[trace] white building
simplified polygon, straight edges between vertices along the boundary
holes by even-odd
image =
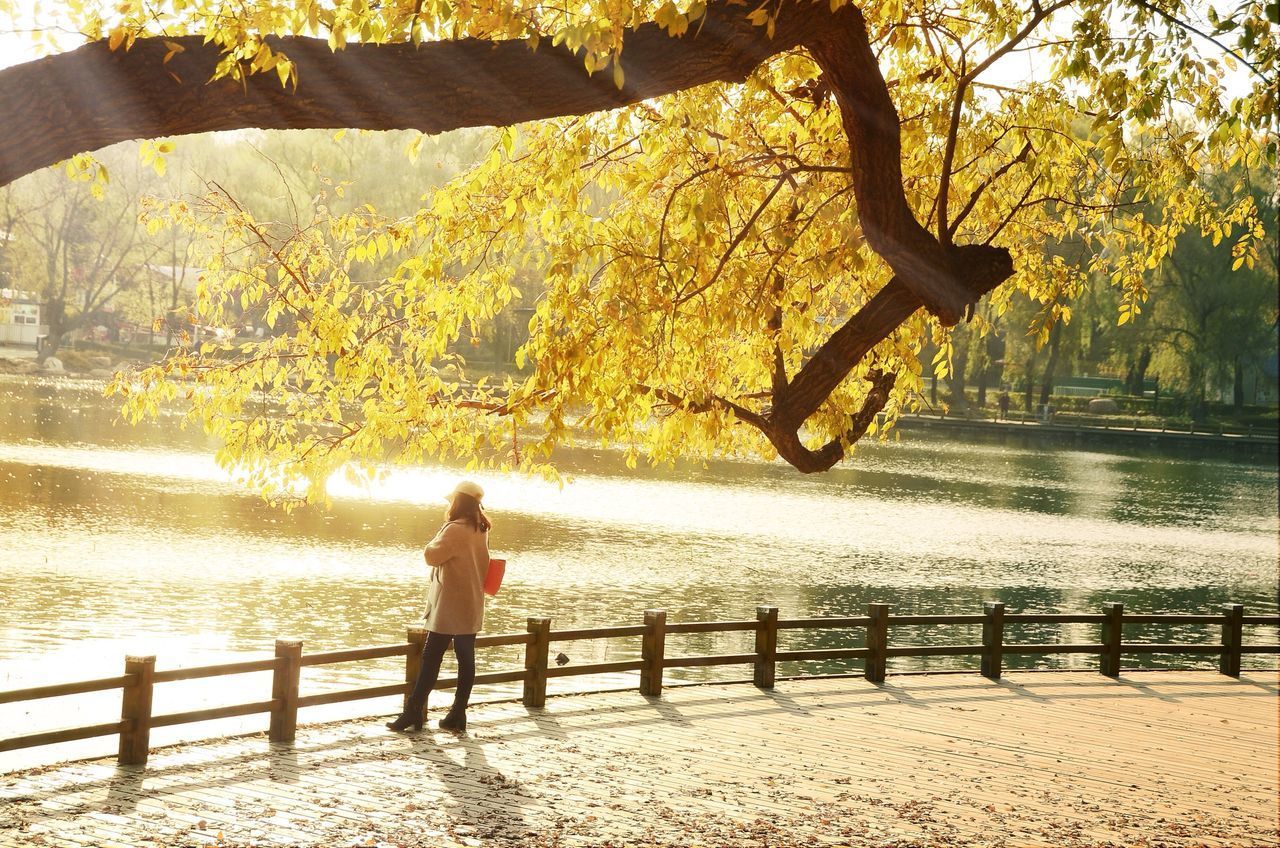
[[[37,337],[47,333],[48,328],[40,324],[40,301],[35,293],[11,289],[0,289],[0,345],[36,346]]]

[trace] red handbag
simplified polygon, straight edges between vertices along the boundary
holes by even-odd
[[[484,593],[490,596],[495,596],[499,590],[505,573],[506,559],[490,558],[488,567],[484,584]]]

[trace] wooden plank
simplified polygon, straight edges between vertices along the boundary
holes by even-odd
[[[273,673],[272,696],[272,707],[269,728],[269,739],[274,742],[290,742],[294,740],[296,732],[302,648],[302,642],[298,640],[276,640],[276,657],[283,663]]]
[[[407,684],[400,683],[388,685],[350,690],[345,690],[300,696],[298,700],[299,707],[305,707],[381,697],[402,694],[406,691]],[[448,688],[443,685],[436,688]]]
[[[670,634],[707,633],[714,632],[755,632],[758,627],[758,621],[734,620],[724,621],[690,622],[666,623],[666,632]]]
[[[753,682],[756,687],[764,689],[773,689],[775,684],[776,661],[778,641],[778,608],[770,606],[758,606],[755,636],[755,649],[756,659],[753,669]]]
[[[1104,652],[1108,646],[1101,643],[1078,643],[1074,644],[1056,643],[1046,644],[1005,644],[1002,649],[1004,654],[1029,655],[1074,654],[1082,653],[1091,654]]]
[[[8,751],[116,734],[124,727],[124,722],[118,721],[102,724],[82,727],[56,730],[0,739],[0,752]]]
[[[1222,615],[1220,619],[1221,631],[1221,649],[1219,667],[1221,673],[1231,677],[1239,677],[1241,671],[1243,606],[1239,604],[1223,605]]]
[[[754,664],[757,658],[757,654],[752,653],[748,654],[705,655],[666,657],[662,663],[664,668],[675,668],[698,667],[741,664],[748,663]]]
[[[151,727],[163,727],[254,714],[270,712],[279,705],[275,700],[269,700],[188,711],[152,717]]]
[[[998,602],[984,602],[983,627],[983,650],[980,663],[980,673],[989,679],[998,680],[1002,677],[1005,604]]]
[[[1056,623],[1063,624],[1067,623],[1078,624],[1101,624],[1106,620],[1106,616],[1101,614],[1070,613],[1066,614],[1009,613],[1008,613],[1004,616],[1006,624],[1051,624]]]
[[[495,684],[521,681],[525,679],[527,673],[522,669],[516,669],[514,670],[490,672],[481,674],[477,674],[474,680],[474,685],[479,686],[489,684]]]
[[[532,637],[529,633],[516,633],[514,634],[505,634],[478,636],[476,642],[477,648],[488,647],[496,647],[518,645],[528,645]]]
[[[883,682],[886,672],[886,653],[888,637],[887,621],[891,610],[888,604],[878,603],[868,603],[868,617],[870,621],[867,627],[866,638],[866,647],[868,654],[864,668],[864,677],[871,682]]]
[[[153,695],[153,683],[155,656],[126,656],[125,661],[125,675],[131,678],[131,683],[122,689],[121,725],[117,761],[120,765],[145,765],[148,757]]]
[[[981,655],[984,651],[984,646],[979,644],[971,644],[972,645],[912,646],[887,647],[883,651],[884,657],[899,657],[952,656]]]
[[[548,669],[547,676],[553,678],[633,671],[641,670],[645,664],[643,660],[628,660],[622,661],[605,662],[581,666],[570,666],[556,667]]]
[[[304,655],[300,664],[305,667],[407,655],[410,650],[410,645],[405,643],[397,644],[320,652]]]
[[[809,661],[816,661],[840,659],[865,659],[869,653],[866,648],[836,648],[832,649],[813,649],[780,651],[775,653],[775,658],[778,662]]]
[[[206,666],[170,669],[154,672],[153,683],[180,681],[255,672],[276,670],[281,667],[281,662],[277,657],[259,660],[243,661]]]
[[[871,619],[865,616],[857,617],[802,618],[792,619],[780,619],[778,623],[778,629],[840,629],[866,627],[871,623]]]
[[[666,611],[658,609],[652,609],[644,611],[644,634],[642,640],[642,663],[639,688],[640,694],[649,697],[657,697],[661,695],[663,684],[663,674],[665,653]]]
[[[523,704],[529,708],[541,708],[545,705],[551,619],[546,617],[528,617],[527,622],[527,631],[531,640],[526,644],[525,661],[525,675],[523,697]]]
[[[1123,604],[1116,602],[1108,602],[1103,604],[1105,618],[1102,624],[1102,630],[1101,641],[1104,647],[1100,655],[1100,671],[1104,676],[1115,677],[1119,675],[1122,650],[1122,642]]]
[[[1223,647],[1219,645],[1164,643],[1139,643],[1125,642],[1121,653],[1130,654],[1153,654],[1157,653],[1168,654],[1223,654]]]
[[[134,678],[128,674],[119,676],[48,685],[0,692],[0,704],[19,702],[121,688],[134,683]]]
[[[985,616],[979,615],[969,615],[890,615],[887,624],[891,627],[895,626],[942,625],[982,625]]]
[[[631,637],[644,635],[645,629],[641,624],[634,626],[618,626],[560,630],[550,632],[550,641],[554,642]]]
[[[422,663],[428,632],[425,627],[413,627],[406,630],[406,644],[405,687],[402,702],[402,712],[408,709],[409,699],[421,671]],[[422,717],[424,721],[427,707],[425,702],[421,705]]]
[[[1221,616],[1209,615],[1154,614],[1125,614],[1122,619],[1124,624],[1221,624]]]

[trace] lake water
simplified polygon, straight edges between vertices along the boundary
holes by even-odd
[[[550,615],[556,628],[639,623],[645,608],[665,608],[670,621],[754,618],[757,604],[777,605],[782,617],[862,614],[868,601],[888,601],[898,613],[977,613],[983,600],[1003,600],[1009,612],[1094,612],[1111,599],[1136,612],[1206,613],[1237,601],[1250,613],[1277,612],[1277,472],[1275,466],[910,440],[861,446],[853,460],[827,474],[805,477],[784,466],[742,461],[629,472],[617,454],[573,447],[559,459],[573,480],[563,488],[540,480],[480,475],[494,526],[490,547],[509,561],[506,584],[487,612],[488,633],[524,631],[526,616]],[[424,587],[420,548],[441,523],[442,500],[460,474],[447,468],[398,469],[372,492],[336,484],[334,508],[282,514],[233,484],[214,463],[202,433],[180,430],[171,418],[135,428],[112,423],[116,412],[95,383],[0,376],[0,690],[120,674],[125,654],[156,654],[158,669],[268,656],[276,638],[301,638],[307,651],[393,643],[420,620]],[[108,720],[118,715],[118,692],[0,706],[0,737]],[[156,713],[266,699],[270,683],[264,674],[158,686]],[[303,693],[403,680],[402,658],[303,670]],[[115,750],[110,738],[0,755],[0,768]],[[734,653],[749,649],[750,633],[668,637],[669,653]],[[634,658],[640,643],[634,639],[552,646],[578,664]],[[154,732],[153,742],[265,727],[265,716]],[[1095,627],[1011,630],[1006,641],[1095,641]],[[1217,628],[1148,628],[1125,637],[1152,641],[1217,641]],[[302,721],[397,709],[397,698],[303,711]],[[860,644],[850,634],[786,632],[783,648]],[[894,642],[977,641],[974,632],[901,628]],[[889,671],[972,667],[974,659],[892,659]],[[551,680],[550,691],[635,684],[634,674],[608,678]],[[1006,658],[1010,666],[1091,667],[1096,657]],[[750,674],[741,668],[668,670],[669,679],[738,679]],[[481,670],[519,666],[521,647],[481,652]],[[839,663],[780,666],[779,674],[839,670]],[[1212,660],[1149,658],[1148,664],[1212,665]],[[511,697],[515,688],[478,689],[477,698]],[[1251,628],[1247,639],[1276,641],[1274,628]],[[1274,657],[1252,657],[1249,666],[1274,666]]]

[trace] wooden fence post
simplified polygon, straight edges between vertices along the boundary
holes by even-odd
[[[985,602],[982,636],[984,649],[981,658],[981,675],[993,680],[1001,679],[1002,672],[1003,624],[1005,605],[1000,602]]]
[[[753,681],[756,688],[773,689],[775,684],[775,676],[777,645],[777,633],[778,611],[777,607],[765,606],[757,606],[757,619],[759,623],[755,632],[755,651],[757,658],[754,665]]]
[[[524,688],[522,702],[526,708],[542,708],[545,704],[551,619],[547,617],[528,617],[527,622],[527,632],[534,635],[526,647]]]
[[[405,678],[407,685],[403,699],[402,712],[408,708],[410,695],[418,677],[420,670],[428,632],[425,627],[416,626],[407,628],[406,637],[409,647],[406,655]],[[423,716],[425,720],[426,704],[423,704]]]
[[[642,661],[640,685],[640,693],[645,696],[656,697],[661,695],[663,683],[663,666],[665,655],[666,610],[651,609],[644,612],[644,620],[645,632],[642,638]]]
[[[1120,673],[1120,667],[1122,647],[1122,637],[1123,603],[1113,602],[1103,603],[1103,612],[1106,617],[1102,623],[1101,642],[1104,647],[1100,659],[1100,672],[1106,676],[1118,677]]]
[[[869,653],[865,663],[864,677],[869,681],[878,683],[883,681],[886,675],[887,659],[885,653],[888,640],[888,620],[890,605],[882,603],[868,603],[869,622],[866,634],[866,647]]]
[[[290,742],[295,739],[296,733],[302,646],[302,642],[295,640],[275,640],[275,657],[284,661],[273,673],[272,695],[273,705],[270,716],[269,731],[269,740],[273,742]]]
[[[118,763],[122,765],[145,765],[149,751],[149,736],[151,723],[155,656],[125,656],[125,675],[133,675],[133,681],[122,688],[122,707],[121,714],[122,726],[119,739]]]
[[[1224,647],[1220,656],[1220,673],[1234,677],[1239,677],[1241,672],[1243,604],[1228,604],[1223,606],[1223,617],[1221,642]]]

